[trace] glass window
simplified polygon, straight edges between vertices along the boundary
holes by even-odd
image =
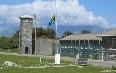
[[[112,42],[113,49],[116,49],[116,37],[114,40],[113,38],[113,44]]]

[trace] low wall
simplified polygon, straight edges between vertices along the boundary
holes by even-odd
[[[40,55],[50,55],[54,54],[55,48],[56,48],[54,44],[56,41],[52,39],[37,39],[36,41],[36,45],[35,54]],[[58,40],[57,42],[59,42]]]

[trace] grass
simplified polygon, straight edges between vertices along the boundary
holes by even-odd
[[[4,55],[0,55],[0,73],[101,73],[99,72],[107,69],[111,69],[109,68],[99,67],[95,67],[88,65],[89,66],[84,66],[81,68],[80,68],[77,66],[70,67],[72,66],[66,67],[56,67],[42,68],[24,68],[10,67],[4,67],[2,64],[6,61],[10,61],[15,63],[19,65],[26,66],[33,66],[37,65],[40,66],[39,58],[32,57],[22,56],[16,56]],[[45,61],[46,62],[50,63],[54,63],[54,60],[50,59],[42,59],[42,63],[44,63],[40,65],[43,66],[44,66]],[[69,64],[74,64],[71,62],[65,61],[61,61],[61,63],[64,63],[68,65]],[[108,73],[112,73],[114,72],[110,72]],[[1,68],[2,67],[4,68]]]
[[[0,48],[0,52],[7,52],[14,53],[18,53],[18,48],[12,49],[4,49]]]
[[[38,69],[40,68],[31,69],[17,68],[9,68],[1,69],[0,72],[3,73],[101,73],[99,72],[105,69],[98,67],[87,66],[87,67],[80,68],[76,67],[69,67],[55,68],[44,68]],[[112,73],[114,72],[110,72],[108,73]]]
[[[22,66],[26,67],[30,66],[41,65],[45,65],[46,62],[46,64],[50,63],[54,63],[54,60],[50,59],[43,59],[42,57],[41,61],[42,60],[41,64],[40,63],[40,59],[35,57],[22,56],[18,56],[4,55],[0,55],[0,66],[6,61],[14,62],[15,63]],[[68,63],[66,64],[71,63],[73,62],[64,61],[60,61],[63,63]]]
[[[94,68],[90,66],[82,68],[79,69],[78,67],[68,67],[56,68],[52,68],[38,69],[29,69],[15,68],[7,68],[3,70],[0,70],[1,73],[101,73],[99,72],[103,69],[102,68],[94,67]]]

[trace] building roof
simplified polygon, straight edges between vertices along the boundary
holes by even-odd
[[[95,36],[99,34],[80,34],[76,35],[70,35],[65,37],[59,40],[102,40],[100,39],[102,38],[98,37]]]
[[[100,35],[96,35],[99,36],[103,37],[106,36],[116,36],[116,29],[113,29],[113,30],[103,33],[101,33]]]
[[[26,15],[19,17],[20,19],[25,18],[34,19],[34,16]]]

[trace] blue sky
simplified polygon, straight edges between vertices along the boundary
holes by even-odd
[[[80,2],[79,0],[80,4],[84,5],[87,9],[88,10],[92,11],[95,15],[99,16],[99,15],[104,17],[109,23],[109,25],[113,26],[111,25],[116,26],[116,8],[115,10],[116,4],[116,0],[80,0]]]
[[[106,28],[116,28],[116,8],[115,10],[116,4],[116,0],[73,0],[73,3],[72,0],[57,0],[57,4],[58,20],[58,24],[61,25],[77,26],[80,25],[97,25]],[[0,0],[0,31],[7,29],[11,27],[18,27],[20,25],[18,17],[28,14],[28,15],[32,15],[36,13],[37,17],[38,17],[37,26],[39,27],[43,26],[44,27],[48,26],[48,23],[50,19],[54,14],[54,0]]]
[[[0,4],[13,5],[21,4],[34,2],[36,0],[0,0]]]

